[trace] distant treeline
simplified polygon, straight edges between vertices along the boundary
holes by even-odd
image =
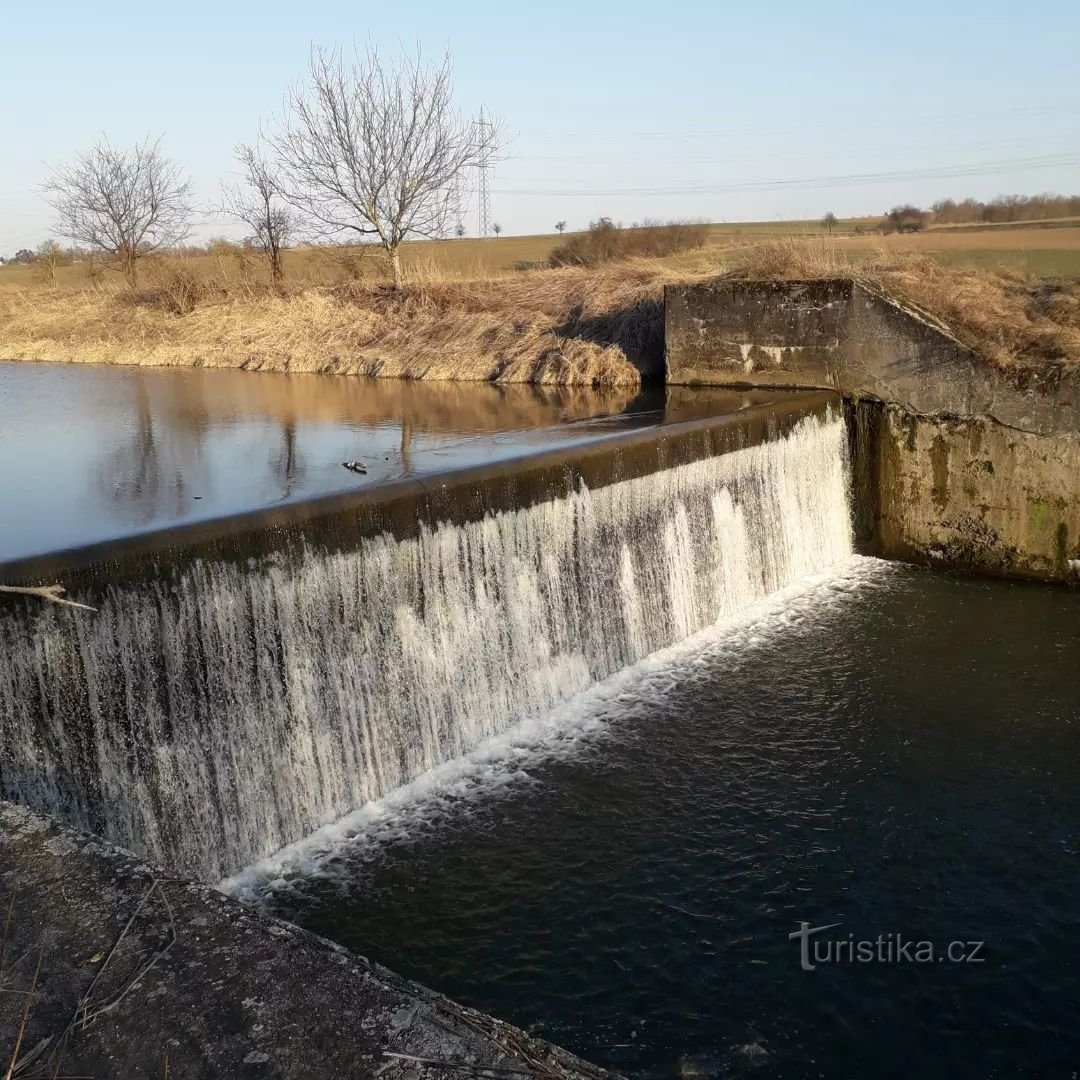
[[[968,198],[961,201],[946,199],[935,202],[931,208],[934,224],[1000,223],[1041,220],[1065,217],[1080,216],[1080,195],[1069,196],[1050,193],[1035,195],[1001,195],[988,202]]]

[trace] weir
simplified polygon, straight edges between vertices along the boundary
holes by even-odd
[[[804,575],[823,571],[852,553],[846,430],[836,394],[818,391],[726,416],[621,435],[511,463],[460,471],[440,478],[173,530],[0,567],[0,582],[46,583],[60,573],[74,598],[99,608],[91,614],[8,596],[0,607],[0,794],[129,848],[184,875],[212,882],[266,855],[524,719],[545,712],[595,682]]]

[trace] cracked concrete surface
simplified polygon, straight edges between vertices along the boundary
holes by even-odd
[[[379,1076],[391,1080],[452,1076],[526,1076],[599,1080],[609,1074],[505,1023],[465,1007],[289,923],[263,916],[205,885],[174,879],[125,851],[12,804],[0,803],[0,920],[5,926],[0,962],[0,1056],[6,1069],[17,1048],[18,1077],[168,1078],[322,1078]]]

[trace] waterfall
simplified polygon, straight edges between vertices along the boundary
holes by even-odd
[[[307,548],[285,557],[198,563],[138,586],[109,585],[93,617],[52,608],[0,619],[0,793],[103,835],[174,869],[211,881],[269,854],[529,716],[545,712],[589,685],[810,572],[817,573],[852,554],[845,430],[841,417],[809,414],[780,439],[459,525],[443,524],[403,541],[381,534],[346,552]]]

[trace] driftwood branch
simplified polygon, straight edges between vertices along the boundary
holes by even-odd
[[[95,607],[62,598],[66,591],[61,584],[46,586],[14,586],[0,585],[0,592],[5,593],[38,597],[42,599],[62,605],[89,611],[97,611]]]

